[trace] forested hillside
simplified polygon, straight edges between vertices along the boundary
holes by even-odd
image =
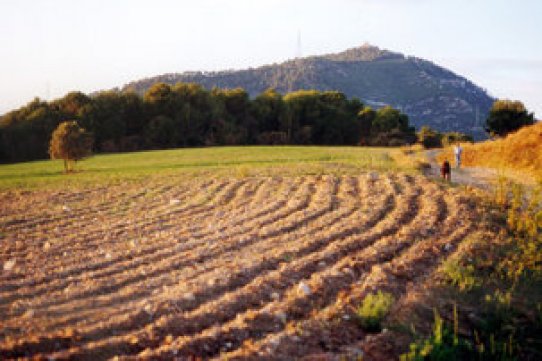
[[[349,97],[356,97],[366,104],[375,107],[389,105],[402,111],[409,116],[413,125],[419,128],[426,125],[440,131],[457,131],[472,135],[476,139],[486,138],[483,123],[494,100],[485,91],[468,80],[450,71],[423,59],[406,56],[368,45],[347,50],[341,53],[295,59],[283,63],[236,71],[171,73],[136,81],[125,85],[123,89],[130,89],[142,94],[157,81],[172,84],[179,82],[195,82],[209,89],[214,87],[229,88],[243,87],[253,97],[269,88],[273,88],[282,94],[302,89],[314,89],[322,91],[335,90],[342,92]]]

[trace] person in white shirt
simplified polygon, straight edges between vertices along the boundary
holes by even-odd
[[[463,149],[462,148],[459,142],[454,147],[454,152],[456,164],[456,168],[460,168],[461,164],[461,157]]]

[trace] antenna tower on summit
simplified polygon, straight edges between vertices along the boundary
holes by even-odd
[[[302,56],[301,38],[301,32],[302,31],[298,30],[297,37],[297,41],[296,52],[295,57],[297,58],[301,58]]]

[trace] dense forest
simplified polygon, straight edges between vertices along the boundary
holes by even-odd
[[[43,101],[37,98],[22,108],[9,112],[0,118],[0,162],[12,162],[48,158],[48,147],[53,130],[63,121],[75,120],[94,136],[94,152],[117,152],[184,147],[227,145],[284,144],[343,145],[399,145],[414,142],[416,137],[406,115],[390,107],[384,107],[375,111],[355,98],[348,99],[342,92],[332,91],[300,90],[283,95],[270,88],[253,98],[243,88],[207,90],[200,85],[192,83],[178,83],[172,86],[164,83],[157,83],[148,89],[143,96],[131,91],[106,91],[89,96],[79,92],[72,92],[59,99],[49,102]]]

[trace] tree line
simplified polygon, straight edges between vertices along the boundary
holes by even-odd
[[[409,125],[408,116],[388,106],[374,111],[355,98],[348,99],[342,92],[334,91],[300,90],[283,95],[272,89],[267,90],[252,99],[244,89],[206,89],[195,83],[179,83],[173,86],[163,83],[156,83],[142,97],[134,92],[105,91],[90,96],[79,92],[72,92],[59,99],[48,102],[36,98],[25,106],[6,114],[0,118],[0,162],[13,162],[47,158],[52,132],[64,121],[73,120],[93,135],[93,152],[118,152],[166,148],[229,145],[277,145],[282,144],[305,145],[364,145],[395,146],[414,142],[416,137],[414,128]]]

